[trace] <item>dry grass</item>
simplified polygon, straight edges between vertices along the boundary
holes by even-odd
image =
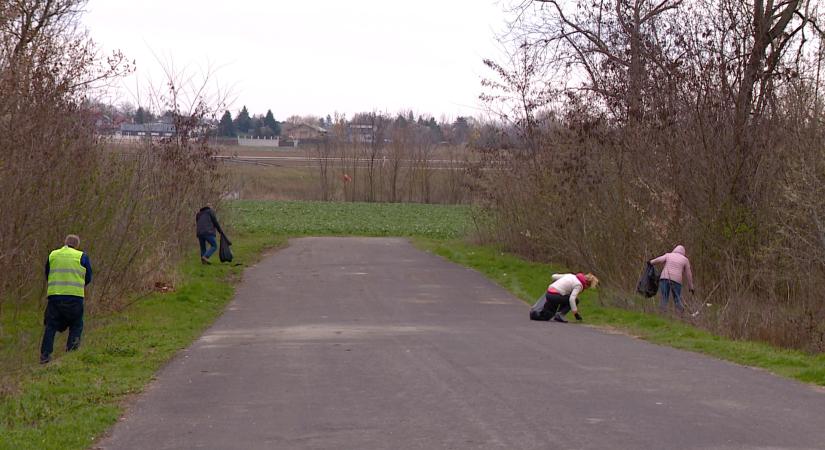
[[[223,149],[225,157],[230,150],[235,158],[222,161],[229,178],[230,196],[239,199],[377,201],[453,204],[469,203],[471,199],[467,181],[468,161],[473,160],[475,154],[462,147],[443,147],[426,156],[430,159],[392,159],[382,154],[371,157],[360,152],[358,147],[348,146],[325,153],[318,148],[311,150],[291,150],[286,152],[274,151],[250,150],[234,153],[237,149]],[[262,156],[285,156],[299,158],[288,160],[257,160],[253,158]],[[413,150],[403,150],[402,155],[409,155]]]
[[[224,169],[228,177],[229,193],[241,199],[270,200],[313,200],[318,198],[319,178],[316,170],[309,168],[300,168],[268,166],[238,163],[224,163]]]

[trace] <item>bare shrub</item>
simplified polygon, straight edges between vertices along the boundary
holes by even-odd
[[[174,281],[174,268],[192,239],[193,212],[208,199],[217,200],[219,192],[212,152],[206,144],[205,117],[212,113],[212,100],[205,95],[204,85],[191,85],[169,72],[167,82],[153,99],[173,118],[177,133],[173,138],[146,141],[143,145],[127,148],[116,146],[96,131],[97,104],[90,100],[107,88],[107,84],[131,69],[122,54],[102,55],[80,29],[78,19],[85,1],[65,0],[50,2],[3,2],[0,8],[0,191],[0,210],[5,218],[0,223],[0,264],[5,265],[0,280],[0,319],[37,308],[45,292],[44,263],[49,251],[61,245],[64,235],[74,233],[81,235],[81,248],[91,255],[96,278],[87,293],[89,313],[119,309],[132,295],[150,289],[156,280]],[[11,342],[32,346],[41,330],[22,327],[14,328]],[[180,96],[191,94],[185,101]]]
[[[495,74],[484,97],[500,113],[502,128],[516,130],[515,149],[486,148],[486,171],[478,171],[489,218],[488,237],[530,257],[549,259],[600,273],[611,288],[632,287],[643,262],[679,243],[686,245],[699,282],[699,299],[688,299],[696,306],[711,303],[692,321],[734,338],[758,339],[785,346],[823,352],[823,287],[823,182],[822,99],[819,90],[820,54],[816,5],[796,1],[776,3],[711,0],[696,3],[635,1],[584,5],[573,11],[554,1],[528,1],[517,4],[518,17],[505,40],[514,44],[510,61],[502,64],[486,61]]]

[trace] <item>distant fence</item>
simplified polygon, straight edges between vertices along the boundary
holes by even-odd
[[[234,137],[214,136],[209,138],[209,143],[213,145],[236,146],[262,148],[296,147],[310,145],[319,145],[324,141],[321,139],[307,139],[295,140],[287,138],[282,140],[280,136],[270,137]],[[165,138],[161,136],[130,136],[117,134],[113,135],[100,136],[104,139],[117,144],[144,143],[150,140],[155,141],[159,141]]]
[[[248,147],[279,147],[279,136],[268,138],[270,137],[237,137],[237,145]]]
[[[164,136],[143,136],[121,135],[115,134],[117,135],[112,135],[102,136],[102,138],[110,142],[118,144],[144,143],[150,140],[158,142],[165,138]]]

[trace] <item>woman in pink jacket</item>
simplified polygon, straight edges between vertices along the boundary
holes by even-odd
[[[685,248],[681,245],[677,245],[672,252],[650,260],[650,264],[664,264],[660,277],[659,288],[661,295],[660,309],[664,311],[667,307],[669,297],[671,292],[673,293],[674,303],[678,311],[682,312],[684,308],[681,297],[681,292],[683,284],[683,280],[687,282],[687,286],[692,294],[694,289],[690,263],[688,259],[685,255]]]

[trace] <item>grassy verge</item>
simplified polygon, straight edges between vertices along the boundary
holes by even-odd
[[[264,248],[284,243],[283,237],[258,236],[238,238],[233,250],[240,265],[201,265],[194,255],[182,268],[184,283],[177,291],[165,294],[155,294],[136,303],[119,314],[90,319],[102,324],[85,332],[82,348],[76,352],[65,354],[56,353],[57,358],[49,365],[37,367],[25,374],[25,380],[19,387],[19,393],[0,400],[0,449],[85,449],[119,417],[124,399],[143,389],[155,372],[179,350],[189,345],[222,311],[234,292],[231,280],[239,278],[244,267],[255,260]],[[61,333],[54,345],[57,350],[64,344],[65,333]]]
[[[737,363],[765,369],[776,374],[825,387],[825,354],[812,355],[797,351],[779,349],[763,343],[731,340],[723,338],[676,320],[654,314],[648,314],[600,305],[594,292],[586,290],[582,298],[582,312],[587,323],[598,326],[615,328],[648,341],[673,347],[702,353]],[[471,245],[458,241],[445,241],[417,239],[416,245],[454,262],[470,267],[480,272],[526,302],[532,303],[546,287],[550,274],[562,269],[551,265],[528,262],[511,255],[504,254],[492,248]]]

